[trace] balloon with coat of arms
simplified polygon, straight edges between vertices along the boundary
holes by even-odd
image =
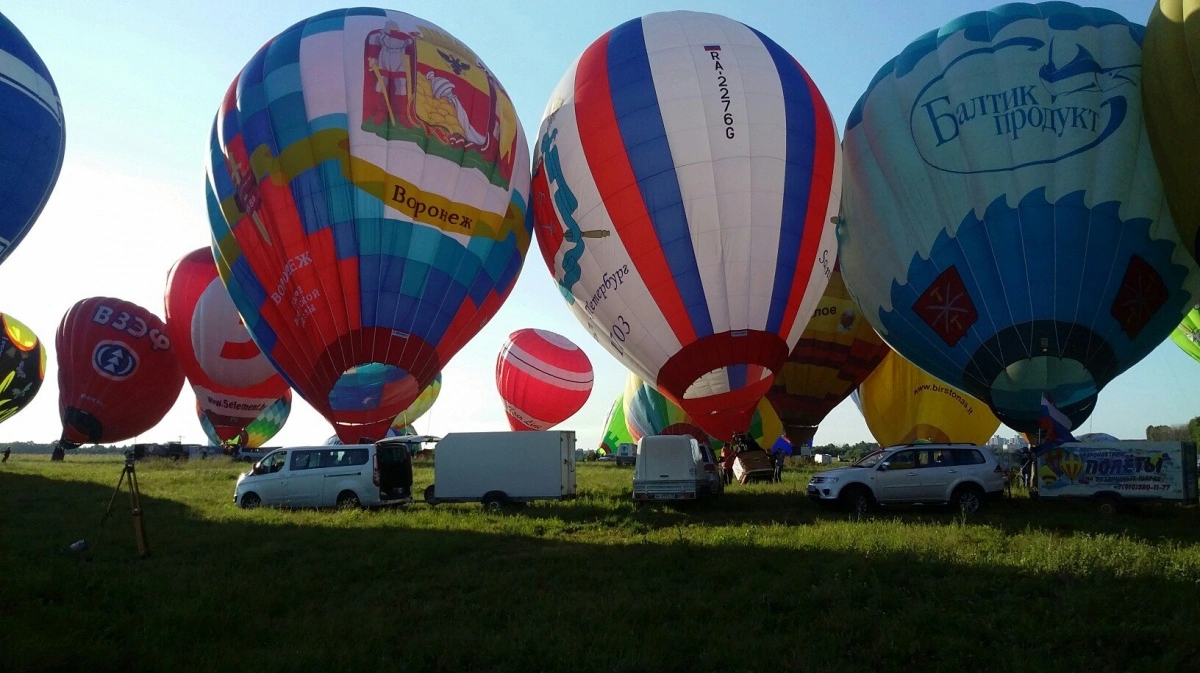
[[[345,441],[378,440],[431,383],[453,356],[490,320],[511,292],[530,242],[532,228],[524,221],[530,180],[528,146],[511,100],[495,75],[471,49],[435,24],[405,13],[373,8],[328,11],[295,24],[263,45],[233,81],[219,107],[211,134],[206,189],[217,268],[253,339],[291,386],[328,420]]]

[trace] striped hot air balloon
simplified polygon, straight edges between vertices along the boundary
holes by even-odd
[[[621,24],[595,41],[570,68],[550,99],[536,142],[532,210],[539,246],[573,314],[622,364],[679,405],[710,434],[726,440],[749,426],[751,416],[801,335],[823,291],[837,254],[832,224],[840,194],[840,152],[836,128],[822,96],[801,66],[781,47],[755,29],[718,15],[680,11],[653,14]]]
[[[496,385],[504,402],[509,425],[514,430],[546,430],[567,419],[582,407],[590,395],[593,383],[593,372],[591,362],[580,348],[568,339],[550,331],[534,329],[522,329],[511,334],[501,349],[496,364]]]

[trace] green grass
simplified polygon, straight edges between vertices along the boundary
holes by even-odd
[[[782,485],[733,486],[722,501],[708,506],[633,510],[629,470],[605,464],[579,465],[580,497],[570,502],[534,504],[499,514],[486,514],[476,505],[416,505],[390,511],[239,511],[231,502],[238,467],[224,460],[138,463],[151,559],[137,560],[127,497],[123,492],[91,558],[66,549],[75,539],[95,540],[98,522],[122,468],[119,458],[72,456],[63,464],[18,455],[0,468],[0,671],[571,671],[1125,671],[1196,671],[1200,648],[1200,515],[1194,507],[1161,507],[1105,519],[1085,507],[1009,500],[969,520],[938,510],[886,511],[864,519],[818,509],[801,497],[809,472],[789,470]],[[418,491],[433,479],[431,463],[416,469]]]

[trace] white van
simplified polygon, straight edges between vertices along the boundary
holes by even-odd
[[[684,435],[656,435],[643,437],[638,441],[633,480],[633,498],[635,502],[655,500],[697,500],[703,497],[715,497],[707,470],[715,471],[715,465],[706,460],[697,441],[692,437]]]
[[[274,450],[255,463],[250,471],[239,476],[235,486],[234,503],[240,507],[251,508],[262,505],[289,507],[347,507],[374,506],[411,501],[411,458],[409,444],[385,441],[378,444],[291,447]]]

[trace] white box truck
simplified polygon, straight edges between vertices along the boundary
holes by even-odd
[[[486,509],[498,509],[509,503],[548,499],[574,498],[576,491],[576,440],[574,431],[509,432],[448,433],[438,442],[434,451],[434,483],[425,489],[425,501],[432,505],[442,502],[481,502]]]
[[[1090,499],[1097,503],[1101,512],[1110,514],[1132,501],[1160,500],[1197,503],[1197,448],[1193,442],[1165,441],[1110,441],[1106,442],[1066,442],[1037,450],[1035,469],[1036,496],[1040,499]]]

